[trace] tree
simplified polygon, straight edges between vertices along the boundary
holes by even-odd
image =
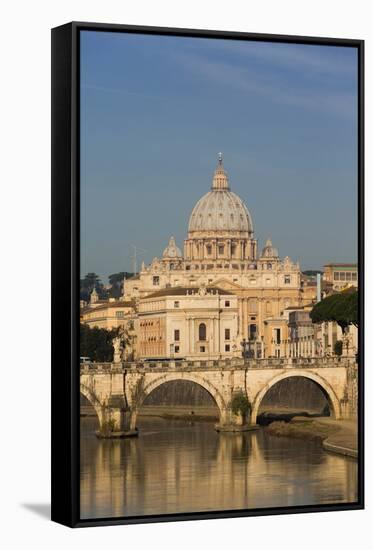
[[[120,284],[124,281],[123,280],[127,279],[133,276],[134,274],[135,273],[127,272],[120,272],[109,275],[108,280],[109,280],[109,284],[113,286],[113,285]]]
[[[341,327],[343,333],[345,333],[348,326],[352,324],[358,327],[358,291],[352,287],[346,290],[327,297],[316,304],[310,313],[310,316],[313,323],[318,323],[334,321]]]
[[[95,362],[109,362],[113,361],[114,348],[112,343],[117,334],[117,330],[108,330],[96,327],[92,328],[85,324],[80,324],[80,356],[88,357]]]
[[[243,418],[245,417],[250,410],[250,404],[247,398],[242,391],[238,391],[234,396],[231,401],[231,406],[232,412],[236,415],[241,414]]]
[[[322,271],[316,270],[306,270],[302,272],[304,273],[302,274],[309,276],[316,276],[318,274],[322,274]]]
[[[89,272],[91,273],[87,273],[83,279],[80,279],[80,299],[82,300],[89,301],[89,297],[95,287],[97,292],[100,299],[107,299],[109,296],[108,292],[105,289],[101,281],[99,276],[93,272]]]
[[[133,274],[134,273],[124,272],[120,272],[109,275],[108,280],[109,278],[109,284],[111,285],[110,294],[111,297],[117,298],[121,297],[122,293],[122,284],[124,280],[132,276]]]

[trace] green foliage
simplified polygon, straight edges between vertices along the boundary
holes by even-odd
[[[110,285],[121,284],[124,279],[127,279],[133,276],[133,273],[127,272],[119,272],[117,273],[116,273],[109,275],[108,279]]]
[[[110,290],[106,290],[99,277],[95,272],[91,272],[86,274],[84,278],[80,279],[80,299],[88,302],[93,288],[95,288],[100,299],[108,299],[109,297],[116,298],[120,298],[122,294],[122,281],[131,277],[134,274],[130,272],[120,272],[109,275],[108,279],[111,286]]]
[[[82,300],[89,301],[90,295],[94,288],[95,288],[97,292],[100,299],[107,299],[109,296],[108,292],[105,289],[98,275],[90,271],[83,279],[80,279],[80,299]]]
[[[115,420],[111,418],[112,419],[105,420],[102,424],[100,428],[100,433],[105,436],[107,436],[114,432],[116,428],[116,424]]]
[[[120,272],[109,275],[108,279],[111,286],[111,287],[109,291],[110,297],[116,298],[120,298],[122,294],[122,284],[124,280],[129,278],[133,276],[133,273],[127,272]]]
[[[85,324],[80,324],[80,356],[89,357],[92,361],[99,362],[111,362],[113,359],[114,349],[112,343],[113,339],[117,334],[117,330],[112,330],[110,331],[96,327],[91,328]]]
[[[343,348],[343,344],[342,340],[337,340],[335,343],[334,347],[334,351],[335,355],[340,356],[342,355]]]
[[[242,414],[240,415],[245,416],[250,410],[250,404],[247,398],[244,393],[241,391],[237,393],[236,393],[232,399],[231,403],[231,407],[232,411],[235,415]]]
[[[336,321],[341,328],[344,334],[347,327],[352,324],[358,327],[358,292],[354,289],[348,289],[348,290],[329,296],[315,305],[310,313],[310,316],[313,323],[319,323],[331,321]]]
[[[318,270],[307,270],[303,271],[303,275],[304,274],[308,276],[316,276],[318,274],[322,274],[322,272]]]

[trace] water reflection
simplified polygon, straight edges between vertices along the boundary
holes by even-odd
[[[314,442],[269,436],[261,431],[242,434],[216,434],[212,422],[189,423],[184,421],[145,417],[139,419],[140,437],[136,439],[116,440],[97,440],[94,434],[95,419],[87,417],[81,419],[81,518],[90,518],[174,513],[313,504],[352,502],[357,499],[357,464],[354,460],[327,453]]]

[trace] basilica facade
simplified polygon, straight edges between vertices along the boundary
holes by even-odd
[[[219,154],[218,164],[213,175],[211,189],[198,200],[190,215],[187,235],[182,252],[172,236],[161,258],[154,258],[150,265],[143,264],[139,273],[124,281],[123,299],[137,302],[138,358],[166,358],[179,356],[186,359],[221,358],[240,355],[248,345],[256,357],[282,356],[281,347],[288,337],[286,319],[291,309],[303,307],[310,297],[305,295],[302,286],[300,266],[288,257],[281,259],[278,251],[269,238],[259,253],[251,215],[243,200],[231,190],[227,173],[224,168],[221,154]]]

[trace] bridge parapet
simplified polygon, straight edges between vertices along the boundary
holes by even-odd
[[[299,357],[295,358],[270,358],[251,360],[245,363],[245,368],[252,369],[261,369],[266,368],[273,369],[280,368],[278,369],[291,368],[303,368],[308,369],[316,368],[345,367],[352,366],[357,363],[352,358],[338,357]]]
[[[80,368],[81,374],[98,373],[105,373],[144,372],[164,372],[200,370],[207,371],[212,370],[245,370],[268,369],[302,368],[307,369],[318,368],[343,367],[345,368],[357,366],[353,358],[341,357],[311,357],[303,358],[299,357],[297,358],[276,358],[252,359],[245,362],[243,359],[237,358],[222,360],[190,361],[174,361],[134,362],[112,363],[81,363]]]

